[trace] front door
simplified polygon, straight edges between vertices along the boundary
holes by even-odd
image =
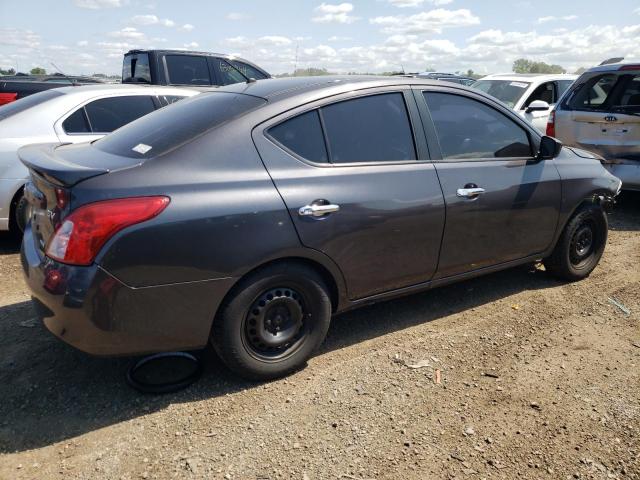
[[[337,264],[345,277],[349,298],[357,299],[431,280],[436,268],[444,221],[444,202],[434,166],[427,158],[425,139],[411,90],[395,88],[349,94],[303,107],[276,118],[254,132],[254,139],[263,160],[288,209],[302,243],[306,246],[323,252]]]
[[[534,159],[529,132],[505,111],[493,107],[469,94],[457,94],[441,90],[421,92],[416,98],[425,100],[432,123],[430,129],[433,143],[440,148],[441,160],[434,160],[446,202],[446,220],[437,278],[443,278],[522,258],[545,251],[550,245],[556,232],[561,199],[560,178],[553,161],[538,161]]]

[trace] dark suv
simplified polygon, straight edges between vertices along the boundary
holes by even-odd
[[[174,50],[132,50],[124,54],[122,74],[122,83],[144,83],[162,85],[201,86],[219,86],[248,81],[249,79],[258,80],[270,78],[268,73],[256,65],[244,59],[230,55],[205,52]]]
[[[604,251],[607,235],[606,207],[621,186],[588,152],[564,147],[551,137],[543,137],[519,116],[489,96],[461,86],[411,78],[349,77],[279,79],[232,85],[182,101],[151,114],[89,145],[24,147],[19,152],[33,179],[25,191],[34,211],[24,236],[21,256],[27,281],[46,326],[64,341],[93,354],[127,354],[203,347],[209,339],[228,367],[250,378],[273,378],[300,367],[324,339],[332,314],[369,303],[423,290],[521,264],[543,260],[548,271],[569,281],[584,278],[594,269]]]

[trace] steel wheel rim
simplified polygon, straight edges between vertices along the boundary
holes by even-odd
[[[585,221],[578,226],[572,237],[570,245],[570,260],[573,266],[579,267],[589,260],[596,248],[596,234],[595,234],[593,222],[589,221]]]
[[[300,349],[305,340],[309,329],[308,314],[305,308],[305,300],[303,296],[298,290],[288,287],[277,287],[264,291],[254,300],[245,317],[242,327],[242,339],[247,351],[256,359],[268,362],[280,361],[290,356]]]

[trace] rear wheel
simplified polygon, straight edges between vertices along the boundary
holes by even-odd
[[[246,378],[261,380],[283,376],[301,367],[325,338],[331,318],[331,303],[326,286],[321,277],[313,270],[297,263],[283,263],[268,267],[242,280],[223,307],[213,325],[211,341],[222,360],[232,370]]]
[[[600,206],[594,205],[588,205],[578,210],[567,224],[551,256],[544,260],[545,268],[557,277],[572,281],[580,280],[588,276],[597,265],[604,251],[607,239],[608,225],[606,214]]]
[[[9,229],[16,235],[22,236],[28,220],[29,212],[29,204],[21,190],[14,198],[11,205],[11,212]]]

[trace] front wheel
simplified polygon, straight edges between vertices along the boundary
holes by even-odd
[[[544,260],[545,268],[556,276],[571,281],[576,281],[585,278],[592,272],[599,262],[606,245],[608,230],[608,222],[606,214],[599,205],[588,205],[579,209],[568,222],[551,256]]]
[[[229,368],[245,378],[263,380],[281,377],[301,367],[325,338],[331,319],[331,303],[324,280],[312,269],[296,263],[281,263],[266,268],[242,280],[222,307],[213,325],[211,343],[222,360]]]

